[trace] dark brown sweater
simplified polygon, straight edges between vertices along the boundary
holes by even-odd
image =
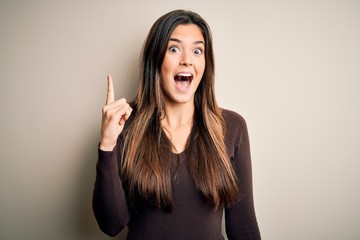
[[[233,207],[215,210],[213,206],[207,202],[197,188],[187,166],[187,156],[186,151],[171,156],[173,161],[178,161],[177,170],[177,180],[173,187],[174,197],[174,211],[170,212],[163,210],[145,202],[138,206],[136,213],[129,208],[126,197],[119,174],[119,156],[117,148],[110,152],[98,150],[98,161],[96,171],[96,178],[93,195],[93,210],[99,226],[103,232],[111,236],[115,236],[127,225],[129,230],[127,240],[219,240],[224,239],[221,232],[221,222],[224,209],[225,217],[226,233],[229,240],[257,240],[261,239],[254,208],[252,182],[252,173],[249,141],[247,128],[245,120],[235,112],[224,110],[223,115],[227,126],[225,139],[228,155],[231,160],[237,176],[242,197]]]

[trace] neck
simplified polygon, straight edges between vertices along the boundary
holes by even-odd
[[[170,104],[166,104],[164,115],[161,121],[161,124],[169,141],[171,142],[172,152],[177,153],[183,152],[185,149],[193,125],[194,105],[193,103],[191,104],[176,104],[176,107],[174,107]]]
[[[168,104],[165,105],[165,115],[162,121],[165,125],[171,128],[178,127],[186,125],[190,125],[192,126],[194,111],[194,105],[193,103],[191,104],[179,104],[175,106]]]

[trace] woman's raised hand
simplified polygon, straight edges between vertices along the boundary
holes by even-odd
[[[107,77],[108,85],[107,96],[105,105],[102,109],[102,118],[101,135],[99,148],[104,151],[112,151],[116,144],[117,139],[119,135],[122,131],[124,127],[125,122],[129,117],[131,115],[132,109],[127,102],[125,98],[120,99],[115,101],[114,92],[113,82],[112,78],[109,74]]]

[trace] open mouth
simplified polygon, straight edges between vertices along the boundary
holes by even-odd
[[[180,73],[176,75],[175,74],[174,80],[177,81],[189,81],[191,82],[193,78],[193,75],[190,73]]]
[[[193,79],[193,75],[190,73],[179,73],[174,76],[175,83],[178,89],[179,88],[181,90],[187,90],[190,85]]]

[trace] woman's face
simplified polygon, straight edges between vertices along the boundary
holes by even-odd
[[[202,78],[205,67],[205,42],[200,28],[194,24],[180,24],[175,28],[170,37],[164,59],[161,68],[161,82],[162,90],[164,94],[165,104],[176,104],[193,103],[195,92]]]

